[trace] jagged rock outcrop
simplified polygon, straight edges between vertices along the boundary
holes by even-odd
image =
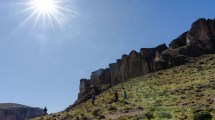
[[[118,83],[116,83],[117,81],[116,82],[117,76],[117,63],[113,63],[109,64],[111,78],[111,86],[115,86],[113,85]]]
[[[87,95],[87,88],[90,88],[91,84],[91,81],[86,79],[81,79],[80,82],[79,89],[79,93],[78,97],[79,99],[85,95],[86,93]]]
[[[120,66],[120,71],[122,82],[127,81],[130,77],[129,64],[129,56],[127,55],[123,55],[122,57],[121,68]]]
[[[43,109],[30,107],[18,104],[10,103],[1,103],[0,106],[0,120],[26,120],[31,119],[33,118],[42,116],[44,113],[43,114]]]
[[[123,55],[121,59],[117,59],[116,63],[109,64],[109,68],[105,69],[100,69],[92,73],[90,80],[85,79],[80,81],[80,89],[79,98],[75,104],[78,104],[84,101],[87,95],[93,94],[97,94],[102,91],[110,87],[118,84],[128,80],[131,78],[144,75],[161,70],[172,67],[184,64],[189,61],[189,57],[197,57],[203,54],[211,53],[215,53],[215,20],[210,19],[206,20],[201,18],[194,22],[191,27],[189,31],[185,32],[181,35],[175,39],[169,44],[169,49],[164,43],[154,48],[141,48],[139,53],[135,50],[131,51],[129,55]],[[107,87],[101,87],[105,85]]]
[[[140,51],[142,62],[143,74],[147,74],[161,69],[163,69],[166,67],[163,64],[162,58],[160,54],[165,50],[168,49],[166,45],[165,44],[161,44],[163,45],[160,45],[154,48],[141,48]]]
[[[144,75],[145,74],[152,73],[150,72],[154,71],[154,64],[153,60],[154,58],[154,54],[155,50],[152,48],[141,48],[140,50],[142,65]]]
[[[184,33],[177,38],[172,41],[169,45],[170,50],[171,49],[175,49],[179,47],[185,46],[186,45],[186,41],[187,35],[188,32],[186,32]]]
[[[110,75],[111,77],[110,73],[110,69],[108,68],[106,69],[100,69],[96,71],[92,72],[91,77],[91,83],[96,87],[100,87],[101,86],[105,87],[105,86],[110,86],[111,84],[110,85],[111,80],[110,82]],[[104,86],[102,85],[106,85]]]
[[[134,50],[130,52],[129,57],[129,64],[130,76],[131,78],[143,75],[142,65],[141,61],[141,57],[140,53],[139,53]]]
[[[187,37],[186,42],[188,46],[196,46],[202,50],[206,53],[213,51],[214,51],[215,44],[214,29],[215,25],[213,20],[209,19],[208,20],[201,18],[203,19],[200,19],[193,23],[191,28],[187,34]],[[194,52],[193,50],[192,52]]]
[[[120,70],[122,62],[122,60],[121,59],[117,59],[117,81],[116,79],[117,83],[117,84],[122,83],[121,74]]]

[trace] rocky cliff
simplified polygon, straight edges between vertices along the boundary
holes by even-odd
[[[169,48],[164,44],[158,46],[154,48],[141,48],[139,52],[135,51],[136,50],[131,51],[128,55],[124,54],[121,58],[116,60],[116,63],[109,64],[109,68],[104,69],[100,69],[96,71],[92,72],[91,79],[82,79],[80,82],[80,91],[78,99],[72,107],[90,98],[91,94],[98,94],[104,90],[115,85],[126,81],[131,78],[144,75],[153,72],[172,67],[184,64],[188,61],[190,57],[197,57],[203,54],[214,53],[215,49],[215,20],[209,19],[208,20],[201,18],[194,22],[191,27],[190,30],[184,33],[174,40],[169,44]]]
[[[26,120],[41,116],[43,115],[43,109],[38,108],[34,108],[18,104],[10,103],[1,103],[0,106],[0,120]]]

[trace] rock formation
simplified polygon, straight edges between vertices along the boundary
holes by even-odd
[[[129,53],[129,55],[124,55],[114,63],[109,64],[109,68],[105,69],[100,69],[92,73],[90,80],[84,79],[80,80],[80,91],[78,99],[74,105],[76,105],[84,101],[87,96],[94,94],[98,94],[104,90],[110,87],[126,81],[131,78],[140,76],[145,75],[149,73],[184,64],[188,61],[190,57],[197,57],[203,54],[211,53],[215,53],[215,20],[209,19],[208,20],[201,18],[194,22],[191,27],[189,31],[185,32],[177,38],[173,40],[169,45],[169,48],[164,44],[158,46],[154,48],[141,48],[139,53],[134,50]]]
[[[179,47],[185,46],[186,45],[186,41],[187,35],[188,32],[186,32],[184,33],[177,38],[173,40],[172,41],[169,45],[170,50],[171,49],[175,49]]]
[[[129,66],[129,56],[127,55],[123,55],[122,57],[122,61],[120,69],[120,71],[122,82],[123,82],[127,81],[130,77],[130,73],[129,69],[130,71]]]
[[[31,119],[37,117],[39,117],[43,115],[43,109],[38,108],[34,108],[22,105],[10,103],[1,103],[0,106],[0,120],[26,120]]]

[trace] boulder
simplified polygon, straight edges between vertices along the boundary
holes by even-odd
[[[187,35],[188,32],[185,32],[177,38],[171,41],[170,45],[169,43],[169,48],[172,49],[173,49],[184,46],[186,45],[186,41]]]
[[[123,55],[122,57],[121,68],[120,66],[120,71],[122,82],[127,81],[130,77],[129,64],[129,56],[127,55]]]
[[[142,66],[141,56],[140,53],[139,53],[134,50],[130,52],[129,57],[129,64],[130,76],[131,78],[143,75],[143,71]]]

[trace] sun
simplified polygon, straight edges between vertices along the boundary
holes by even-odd
[[[66,17],[65,13],[66,14],[73,14],[73,11],[72,11],[64,6],[67,4],[71,3],[66,0],[29,0],[28,2],[22,3],[27,6],[21,13],[25,12],[30,13],[28,17],[22,22],[21,26],[25,24],[31,20],[34,20],[34,24],[33,27],[39,25],[37,24],[41,24],[44,26],[51,25],[52,27],[57,25],[54,24],[56,23],[60,25],[64,22],[63,21]],[[72,15],[67,15],[70,16]]]
[[[39,11],[42,12],[47,13],[51,12],[56,11],[57,7],[57,1],[53,0],[33,0],[31,4],[32,4],[32,8],[33,7]]]

